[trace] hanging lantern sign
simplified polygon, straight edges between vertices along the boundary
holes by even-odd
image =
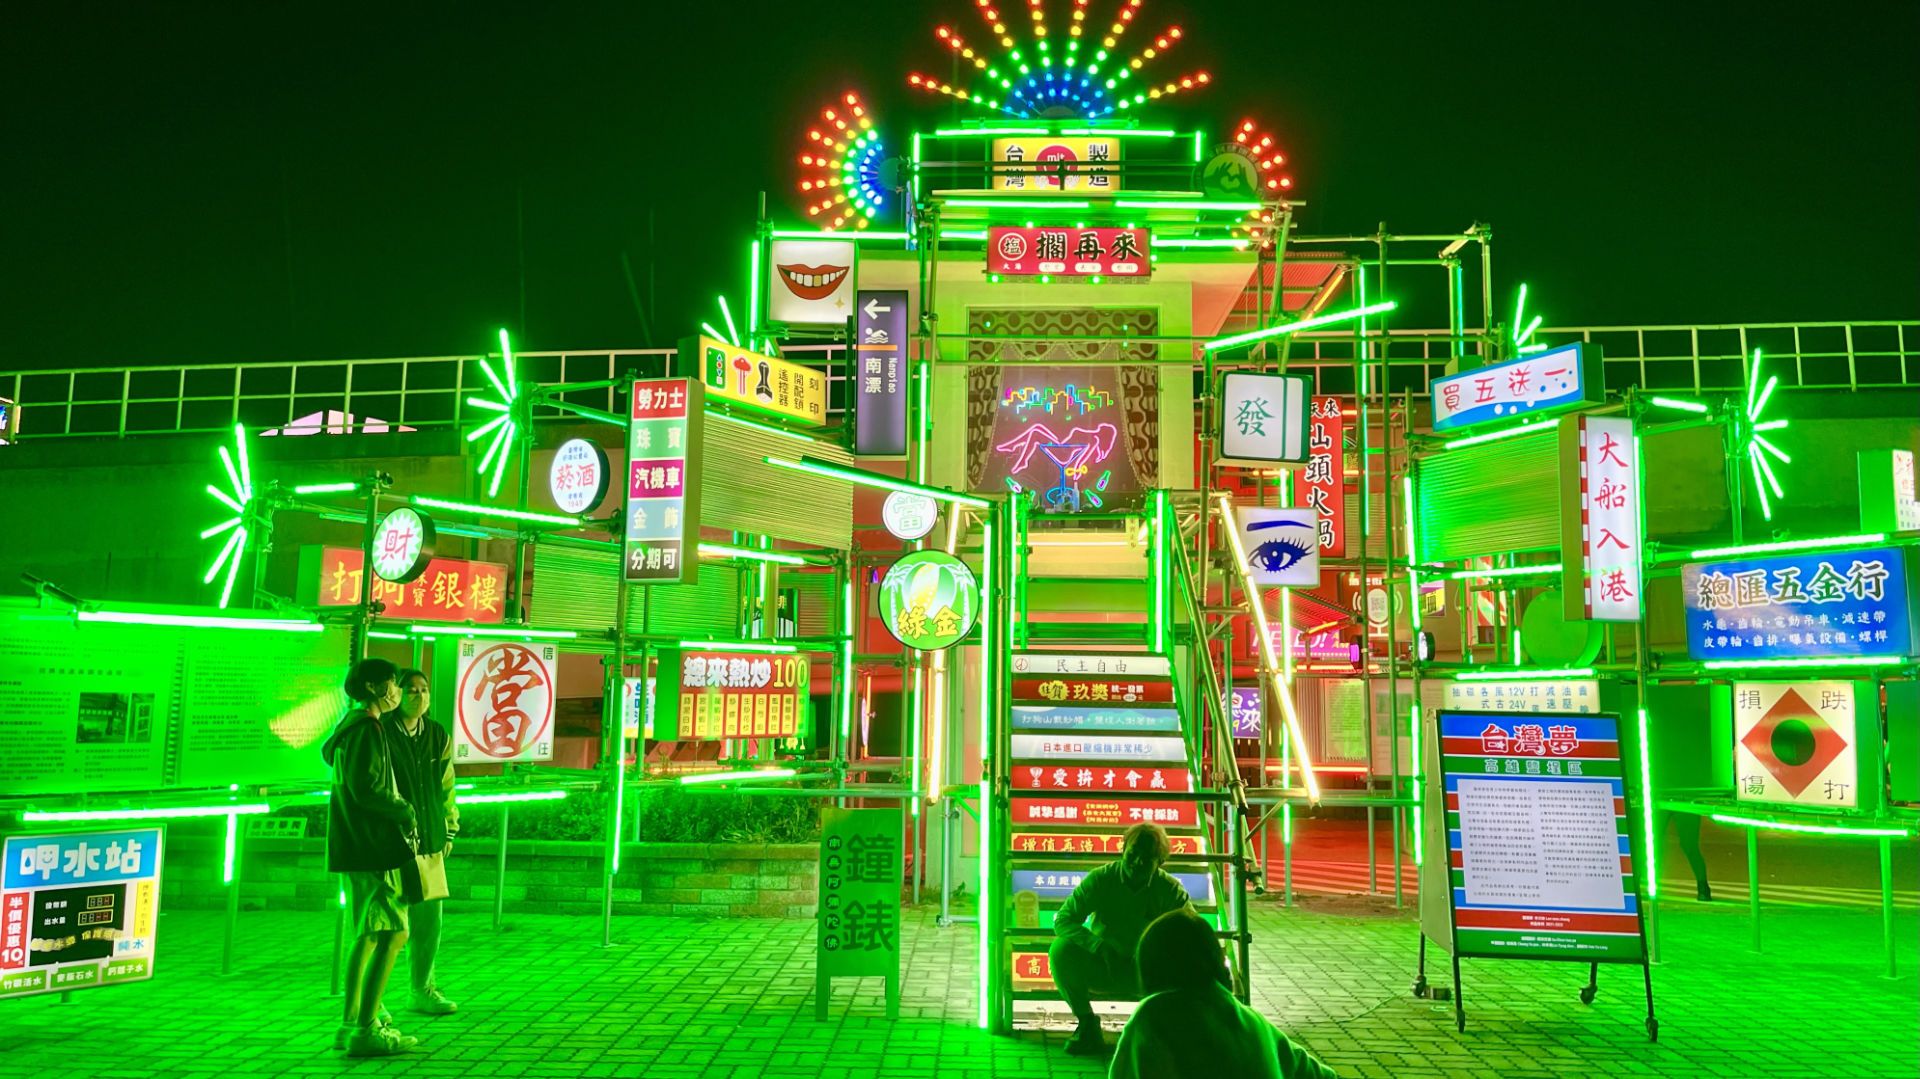
[[[381,579],[398,583],[412,582],[422,574],[433,559],[436,537],[433,522],[428,515],[410,507],[400,507],[389,512],[376,528],[373,540],[372,559],[375,573]]]
[[[979,587],[972,571],[962,560],[941,550],[913,552],[894,563],[880,583],[880,614],[886,627],[902,644],[915,649],[933,651],[945,649],[962,640],[971,630],[979,616]]]

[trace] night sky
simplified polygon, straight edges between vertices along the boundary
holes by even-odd
[[[61,3],[9,15],[1,238],[0,369],[452,354],[486,349],[492,326],[509,325],[525,350],[648,345],[620,264],[629,255],[644,302],[652,265],[657,345],[711,317],[716,292],[744,290],[744,247],[761,190],[780,219],[800,220],[793,162],[814,111],[845,87],[861,90],[890,134],[950,119],[953,111],[904,85],[909,69],[948,71],[932,27],[946,21],[978,45],[991,41],[971,1],[814,3],[132,5],[83,18]],[[1920,315],[1920,4],[1279,3],[1272,0],[1149,0],[1129,42],[1177,22],[1187,37],[1152,69],[1168,76],[1205,68],[1215,84],[1153,118],[1221,133],[1245,114],[1265,122],[1289,157],[1306,233],[1457,231],[1477,219],[1493,223],[1500,296],[1524,278],[1550,324],[1889,319]],[[1055,34],[1065,27],[1070,0],[1048,0]],[[1090,25],[1102,26],[1119,0],[1094,0]],[[1000,0],[1012,26],[1027,25],[1022,0]]]

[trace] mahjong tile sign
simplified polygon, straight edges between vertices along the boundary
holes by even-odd
[[[4,872],[0,874],[0,998],[66,991],[148,979],[153,976],[164,830],[148,828],[10,836],[3,842]]]

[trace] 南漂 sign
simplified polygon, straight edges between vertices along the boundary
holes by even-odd
[[[1223,377],[1220,437],[1218,463],[1264,469],[1281,463],[1305,463],[1310,455],[1311,380],[1304,376],[1230,372]]]
[[[0,998],[73,990],[150,979],[153,974],[161,890],[163,832],[161,827],[9,836],[4,841],[0,871]]]
[[[987,273],[1008,276],[1111,276],[1117,278],[1145,279],[1151,276],[1151,245],[1149,228],[1066,227],[1062,226],[996,226],[988,229]]]
[[[854,352],[860,367],[854,383],[855,453],[861,455],[895,456],[907,453],[907,378],[908,292],[904,290],[859,290],[856,295]]]
[[[1576,342],[1432,381],[1432,426],[1435,431],[1446,431],[1494,421],[1505,421],[1535,416],[1582,404],[1600,402],[1603,389],[1597,376],[1601,361],[1600,347],[1591,343]]]
[[[551,760],[553,754],[554,720],[557,697],[557,649],[551,643],[502,641],[460,638],[457,651],[456,693],[453,722],[454,761],[464,764]]]

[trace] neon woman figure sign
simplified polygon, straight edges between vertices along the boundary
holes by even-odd
[[[1111,479],[1111,470],[1103,471],[1090,487],[1082,485],[1092,466],[1102,463],[1110,456],[1118,439],[1118,431],[1114,424],[1102,422],[1089,428],[1073,425],[1063,437],[1045,423],[1035,423],[1025,428],[1018,436],[996,446],[996,451],[1009,456],[1007,485],[1017,494],[1025,489],[1016,476],[1027,468],[1036,452],[1042,453],[1058,470],[1058,483],[1043,492],[1039,498],[1046,509],[1057,511],[1080,511],[1084,501],[1097,508],[1103,504],[1100,495]]]

